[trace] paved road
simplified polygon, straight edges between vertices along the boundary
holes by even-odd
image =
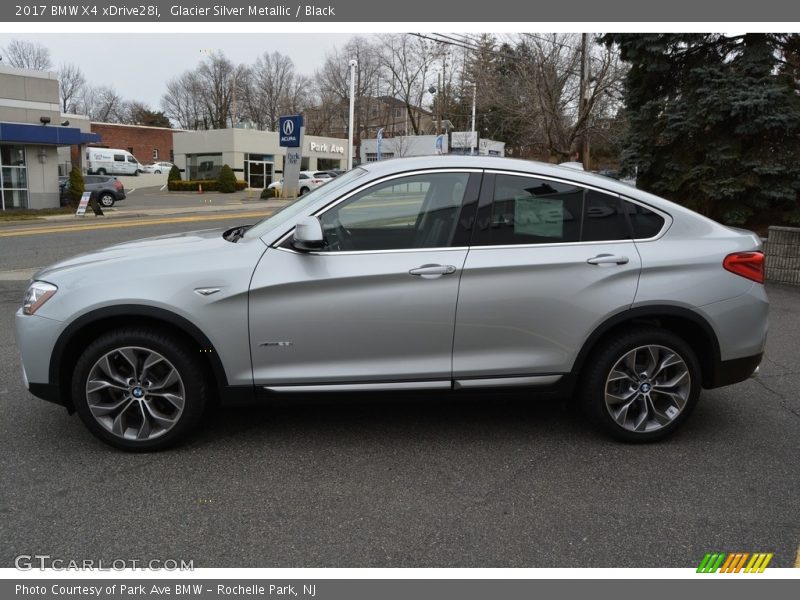
[[[800,389],[800,289],[771,285],[772,320],[766,360],[759,379],[706,393],[688,425],[668,442],[646,446],[620,445],[590,431],[578,415],[559,403],[530,403],[525,397],[490,394],[460,402],[450,395],[409,396],[392,402],[378,396],[347,405],[290,405],[216,412],[188,444],[169,452],[147,455],[125,455],[94,440],[78,420],[59,407],[28,397],[21,384],[11,324],[25,285],[22,281],[0,281],[0,540],[0,566],[12,566],[14,555],[39,553],[67,559],[193,559],[196,566],[330,567],[596,567],[691,567],[709,550],[775,552],[773,566],[792,566],[800,540],[800,399],[796,390]],[[109,240],[165,231],[165,226],[64,235],[31,259],[27,238],[0,239],[0,259],[35,264]]]

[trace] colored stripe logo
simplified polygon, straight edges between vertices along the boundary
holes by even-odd
[[[774,555],[773,553],[754,553],[738,552],[736,553],[706,553],[696,571],[698,573],[763,573],[772,559]]]

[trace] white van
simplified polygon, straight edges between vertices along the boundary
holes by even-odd
[[[86,154],[86,166],[88,174],[96,174],[103,175],[107,174],[120,175],[136,175],[144,171],[144,167],[132,154],[125,150],[120,149],[98,148],[88,148]]]

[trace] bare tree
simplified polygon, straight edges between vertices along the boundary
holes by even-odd
[[[540,157],[567,160],[574,156],[578,141],[583,137],[601,129],[604,119],[613,117],[619,105],[618,94],[624,72],[615,50],[595,44],[590,45],[588,59],[589,69],[585,109],[580,111],[580,66],[582,57],[579,36],[572,34],[529,34],[522,36],[515,48],[517,59],[512,64],[512,72],[516,85],[502,97],[501,106],[511,114],[522,127],[524,136],[531,141],[531,150]]]
[[[202,86],[196,72],[188,71],[170,80],[167,84],[167,92],[162,96],[161,105],[163,112],[180,127],[184,129],[208,129],[210,125],[202,98]]]
[[[124,99],[112,88],[108,86],[101,86],[95,87],[89,86],[85,86],[82,90],[79,106],[82,113],[87,115],[91,121],[113,123],[123,123],[127,122],[127,108]]]
[[[237,67],[221,52],[214,52],[199,66],[196,73],[202,94],[202,102],[211,128],[220,129],[228,127],[229,117],[232,122],[239,115],[233,115],[231,110],[239,108],[233,106],[236,92],[237,79],[246,77],[244,67]]]
[[[414,109],[422,106],[424,97],[430,86],[436,82],[437,76],[434,70],[436,62],[444,58],[444,46],[425,39],[405,34],[392,34],[384,37],[381,55],[382,66],[388,71],[391,82],[392,95],[404,102],[411,129],[415,135],[421,134],[420,112]]]
[[[58,71],[59,89],[62,111],[65,113],[73,113],[78,112],[78,104],[81,93],[86,84],[85,78],[79,67],[72,63],[65,63],[60,66]]]
[[[338,107],[346,107],[349,101],[350,73],[349,61],[355,59],[358,64],[356,71],[354,125],[357,146],[362,135],[370,135],[366,129],[376,103],[375,97],[381,90],[380,84],[382,69],[380,58],[381,46],[365,37],[357,36],[348,41],[346,45],[327,55],[323,68],[315,73],[315,77],[322,91],[322,97],[334,101]],[[340,134],[346,132],[347,124],[345,119],[343,130],[329,132]]]
[[[50,57],[50,53],[48,49],[39,43],[35,43],[25,40],[12,39],[8,46],[2,49],[1,54],[5,62],[11,67],[34,70],[47,70],[53,67]]]
[[[300,104],[298,94],[302,92],[298,85],[298,78],[291,58],[278,52],[266,53],[258,57],[252,67],[248,71],[245,102],[250,119],[261,129],[277,130],[279,116],[295,108]],[[302,84],[307,83],[303,79]]]

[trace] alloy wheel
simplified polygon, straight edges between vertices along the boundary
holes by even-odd
[[[114,349],[101,356],[94,364],[90,370],[86,385],[86,398],[90,413],[99,424],[116,437],[127,440],[145,441],[160,437],[172,429],[179,421],[184,410],[186,394],[184,384],[180,374],[170,361],[157,352],[147,348],[132,346],[127,346]]]
[[[675,350],[659,345],[647,345],[635,348],[626,353],[615,363],[606,380],[605,389],[605,405],[613,420],[625,430],[638,433],[658,431],[673,422],[686,407],[691,391],[691,374],[685,361]]]

